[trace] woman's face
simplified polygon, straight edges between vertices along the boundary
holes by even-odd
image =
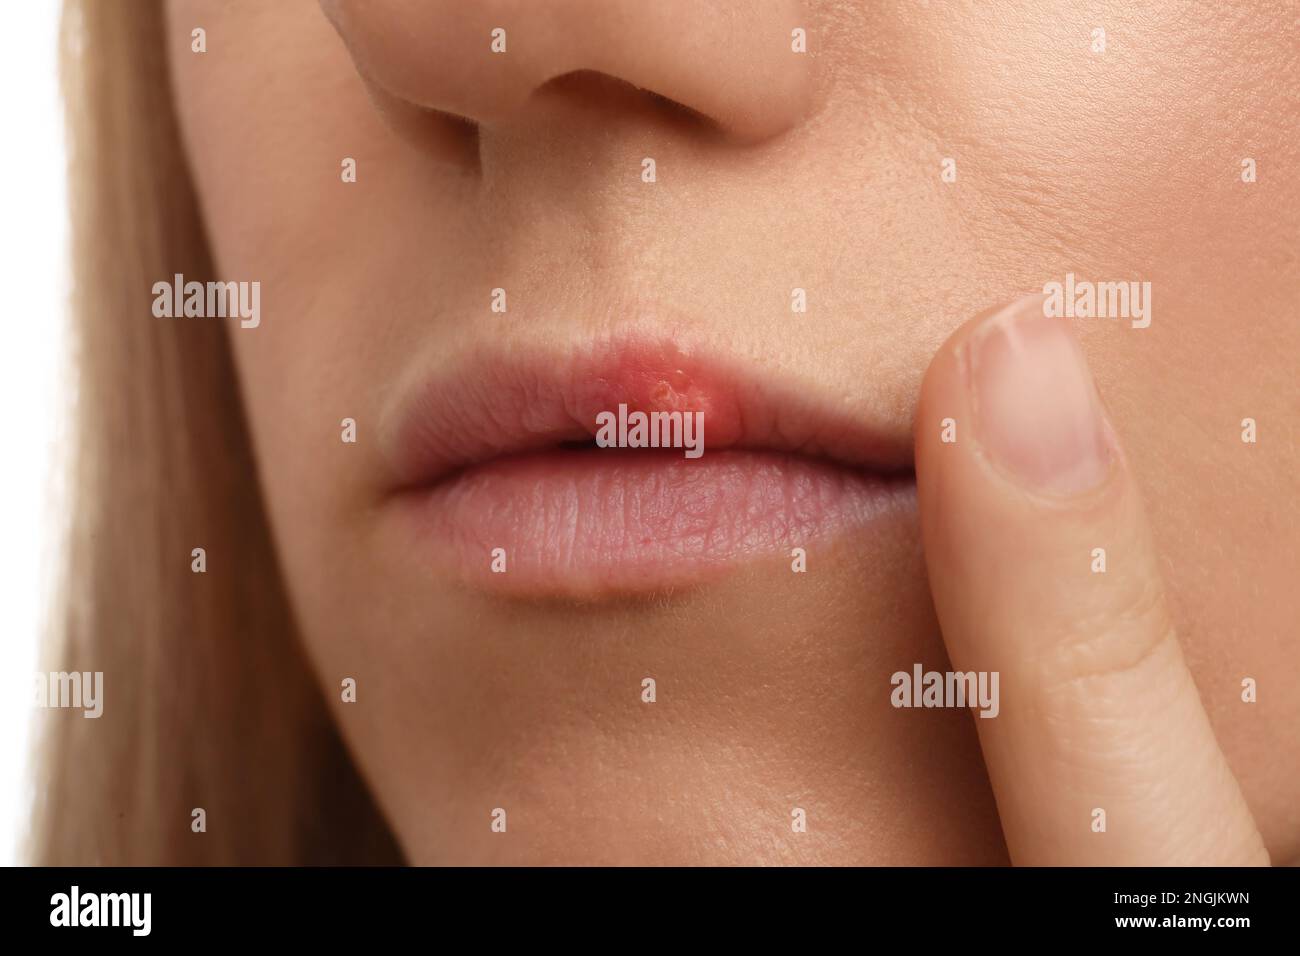
[[[930,600],[909,470],[917,389],[934,349],[969,316],[1052,281],[1150,282],[1147,317],[1073,319],[1147,501],[1185,651],[1216,732],[1275,860],[1300,854],[1300,621],[1296,363],[1300,181],[1296,180],[1297,26],[1294,7],[1063,2],[560,0],[550,3],[172,1],[168,10],[179,109],[221,280],[261,281],[261,324],[230,330],[267,504],[306,648],[356,758],[413,862],[737,862],[995,863],[1007,855],[969,714],[891,707],[891,673],[948,666]],[[577,448],[620,403],[632,410],[704,412],[704,453]],[[808,833],[792,834],[791,808],[807,809]],[[510,840],[491,830],[495,809],[507,810]],[[1258,703],[1241,701],[1245,677],[1258,681]],[[1242,442],[1242,419],[1255,419],[1259,441]],[[192,52],[191,30],[202,27],[207,52]],[[340,700],[344,679],[356,679],[355,703]]]

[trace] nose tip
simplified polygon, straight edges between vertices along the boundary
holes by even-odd
[[[798,0],[560,0],[350,0],[320,0],[323,9],[343,39],[361,75],[386,98],[489,126],[509,121],[527,108],[534,92],[554,80],[576,72],[599,72],[689,108],[738,141],[759,141],[796,126],[807,109],[811,94],[810,58],[792,38],[803,27]]]

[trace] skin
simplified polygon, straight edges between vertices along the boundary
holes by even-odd
[[[221,277],[262,281],[262,326],[230,330],[266,501],[308,656],[330,700],[344,676],[358,679],[358,703],[338,706],[339,726],[413,863],[764,862],[904,864],[1254,862],[1300,857],[1300,592],[1300,480],[1294,435],[1300,185],[1294,176],[1300,76],[1295,16],[1283,3],[1199,10],[1180,3],[972,3],[643,4],[621,0],[532,3],[169,2],[177,104]],[[757,559],[704,584],[648,597],[524,601],[426,571],[390,519],[390,485],[375,435],[395,386],[484,341],[557,350],[613,333],[648,330],[701,342],[750,370],[891,433],[916,434],[917,510],[908,520],[816,545],[807,575],[792,576],[786,555]],[[1041,500],[999,472],[958,358],[969,318],[1070,273],[1098,281],[1151,281],[1153,324],[1082,318],[1071,324],[1104,402],[1113,467],[1103,486]],[[948,666],[1004,673],[1001,717],[891,707],[891,673]],[[1110,542],[1104,587],[1088,568],[1096,541]],[[487,55],[488,31],[507,24],[511,52]],[[807,29],[809,54],[788,54],[791,27]],[[790,314],[791,288],[808,289],[808,314]],[[509,313],[488,310],[494,287],[509,289]],[[508,834],[489,831],[493,808],[509,810]],[[359,442],[339,442],[341,418],[358,421]],[[959,421],[959,441],[939,443],[942,418]],[[192,27],[206,28],[208,52],[190,53]],[[340,182],[341,158],[357,159],[358,182]],[[639,700],[645,675],[658,680],[658,703]],[[1108,809],[1108,832],[1091,832],[1093,807]],[[640,182],[644,156],[656,158],[658,183]],[[1242,418],[1257,420],[1258,443],[1240,441]],[[808,832],[791,832],[791,808],[807,810]],[[1258,182],[1242,183],[1242,158],[1256,159]],[[1107,52],[1091,52],[1093,27],[1106,28]],[[1258,681],[1258,702],[1241,701],[1244,677]],[[957,182],[941,180],[942,158],[956,159]]]

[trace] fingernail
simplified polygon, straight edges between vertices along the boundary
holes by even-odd
[[[1043,315],[1043,296],[1034,295],[1019,300],[988,318],[967,343],[967,372],[972,394],[976,436],[987,456],[1027,490],[1058,495],[1076,495],[1099,485],[1109,473],[1112,453],[1100,400],[1082,352],[1065,319]]]

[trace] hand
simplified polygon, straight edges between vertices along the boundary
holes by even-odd
[[[1031,296],[963,326],[940,348],[925,377],[916,426],[916,469],[922,529],[931,587],[953,671],[1000,671],[1000,713],[976,722],[1011,859],[1020,865],[1267,865],[1270,857],[1212,730],[1170,620],[1144,508],[1068,320],[1044,317],[1041,296]]]

